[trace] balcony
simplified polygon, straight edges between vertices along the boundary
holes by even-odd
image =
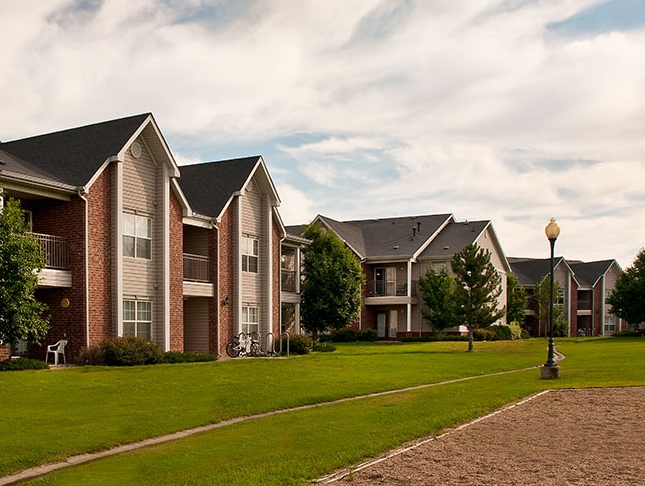
[[[417,281],[413,281],[409,292],[407,282],[383,281],[370,281],[366,283],[366,305],[381,305],[400,304],[417,303],[417,290],[418,286]]]
[[[60,270],[65,270],[69,269],[68,250],[67,238],[55,236],[45,234],[33,233],[36,238],[42,245],[46,258],[46,263],[45,268]]]
[[[184,281],[210,283],[212,282],[211,265],[211,259],[206,256],[183,253],[183,277]]]
[[[288,270],[281,270],[281,290],[285,292],[296,292],[296,272]]]

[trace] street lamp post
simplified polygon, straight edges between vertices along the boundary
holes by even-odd
[[[541,370],[542,378],[546,379],[559,378],[560,367],[555,364],[555,353],[553,337],[553,333],[554,285],[554,253],[555,243],[560,233],[560,229],[554,218],[552,218],[545,229],[545,233],[550,243],[550,291],[549,314],[549,330],[548,353],[547,360]]]

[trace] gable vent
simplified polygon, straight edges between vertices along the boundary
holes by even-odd
[[[130,152],[133,157],[138,159],[141,155],[142,151],[141,146],[137,141],[133,142],[130,148]]]

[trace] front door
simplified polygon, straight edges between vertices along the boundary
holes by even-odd
[[[387,336],[386,331],[386,314],[381,312],[377,314],[377,337],[380,338],[384,338]]]

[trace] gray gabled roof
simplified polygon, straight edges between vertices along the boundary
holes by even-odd
[[[261,158],[260,156],[253,156],[244,158],[182,166],[180,168],[180,175],[179,184],[183,192],[194,211],[203,215],[215,218],[219,217],[233,195],[241,191]]]
[[[602,260],[604,261],[586,262],[570,262],[570,266],[575,273],[578,279],[590,286],[593,287],[598,281],[610,268],[615,262],[615,260]]]
[[[0,148],[11,155],[29,163],[31,167],[38,167],[41,172],[50,175],[53,180],[80,187],[87,184],[106,161],[119,153],[137,130],[151,114],[147,113],[37,136],[1,143]]]
[[[451,214],[441,214],[439,215],[430,215],[360,220],[340,222],[320,215],[316,218],[335,231],[362,259],[410,259],[425,247],[441,228],[453,219]]]
[[[543,259],[521,258],[507,257],[513,273],[517,278],[520,285],[525,286],[533,286],[538,284],[543,278],[549,274],[551,270],[550,265],[550,258]],[[556,257],[554,260],[554,267],[557,267],[564,259],[561,257]]]
[[[437,258],[451,258],[454,254],[459,252],[465,247],[470,244],[475,243],[484,230],[490,225],[490,221],[469,221],[467,222],[452,222],[446,226],[422,253],[420,257]]]
[[[7,174],[14,174],[23,175],[33,179],[38,179],[49,180],[57,182],[63,182],[51,174],[37,167],[30,163],[20,159],[16,156],[9,153],[0,148],[0,172]]]

